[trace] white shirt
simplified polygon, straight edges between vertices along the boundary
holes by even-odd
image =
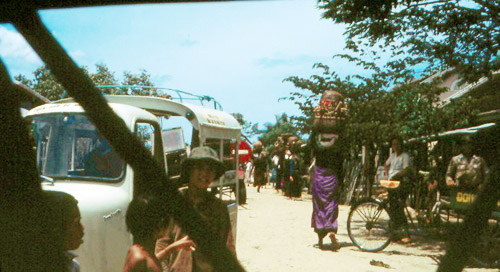
[[[278,155],[274,155],[272,159],[273,165],[278,166],[279,164],[279,157]]]
[[[411,161],[410,156],[405,152],[403,152],[398,156],[394,151],[389,157],[386,162],[385,165],[389,167],[389,169],[388,173],[389,177],[388,178],[390,179],[396,174],[400,172],[411,165]]]

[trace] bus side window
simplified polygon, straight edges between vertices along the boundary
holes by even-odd
[[[141,142],[152,154],[154,158],[158,161],[160,166],[165,170],[165,167],[163,149],[160,130],[158,124],[140,121],[138,121],[135,126],[135,134]],[[140,180],[146,177],[141,177],[134,172],[134,195],[139,194],[145,190],[148,183],[148,180]]]
[[[154,134],[155,130],[153,125],[149,123],[145,123],[140,122],[136,123],[135,132],[136,135],[143,145],[153,154],[154,154],[153,145],[154,147]]]

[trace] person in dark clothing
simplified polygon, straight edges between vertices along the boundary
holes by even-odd
[[[260,188],[267,183],[267,172],[268,164],[267,166],[268,159],[264,151],[263,152],[263,147],[262,142],[258,141],[254,143],[253,156],[252,154],[254,184],[257,188],[257,192],[260,192]]]
[[[311,224],[318,236],[318,245],[323,246],[322,240],[328,233],[333,247],[339,247],[338,243],[335,237],[338,229],[338,224],[337,220],[339,211],[338,194],[342,184],[342,170],[343,154],[340,148],[341,144],[338,143],[326,149],[318,143],[317,138],[313,132],[311,142],[313,149],[313,154],[315,158],[314,174],[312,180],[313,211]],[[335,143],[339,139],[335,138]]]
[[[287,141],[287,147],[285,152],[284,161],[284,174],[283,174],[285,181],[285,194],[289,199],[294,198],[301,198],[302,184],[300,173],[300,163],[298,155],[297,144],[298,139],[294,136],[290,136]]]
[[[283,178],[283,171],[284,151],[283,140],[279,137],[274,144],[274,148],[273,153],[274,155],[272,160],[275,165],[276,171],[276,179],[275,188],[278,194],[280,190],[284,190],[282,184],[284,183]]]
[[[328,234],[331,241],[331,246],[337,250],[340,246],[336,238],[338,227],[337,219],[339,211],[338,194],[342,184],[342,164],[344,160],[344,156],[341,132],[342,123],[347,112],[347,108],[340,93],[332,90],[326,90],[322,96],[319,105],[314,110],[313,131],[310,138],[313,156],[315,163],[313,167],[314,172],[311,182],[312,184],[313,210],[311,222],[311,226],[318,235],[318,246],[323,249],[323,238]]]
[[[187,199],[201,215],[211,234],[218,244],[227,246],[230,251],[236,256],[235,244],[229,215],[227,207],[223,201],[207,191],[207,187],[225,173],[224,165],[219,160],[216,151],[208,147],[197,147],[191,150],[189,157],[182,163],[181,180],[188,182],[188,189],[183,192]],[[163,254],[164,256],[159,256],[162,262],[164,272],[176,271],[177,272],[200,271],[214,271],[214,267],[209,263],[207,257],[195,249],[196,245],[171,217],[163,236],[156,241],[156,254]]]
[[[65,252],[66,257],[67,257],[65,265],[68,269],[64,271],[76,272],[80,272],[80,264],[74,259],[78,256],[70,251],[78,249],[83,242],[84,228],[81,223],[81,218],[80,211],[78,207],[78,202],[72,195],[58,191],[43,191],[43,196],[48,202],[50,211],[50,215],[47,219],[51,226],[53,231],[57,234],[57,242]]]

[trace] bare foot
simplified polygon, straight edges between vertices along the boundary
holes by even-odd
[[[330,232],[329,237],[331,241],[331,246],[335,249],[339,249],[341,247],[337,240],[335,234]]]
[[[324,247],[323,240],[324,239],[319,239],[318,242],[318,247],[321,249]]]

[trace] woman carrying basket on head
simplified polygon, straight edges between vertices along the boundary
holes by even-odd
[[[340,246],[336,238],[338,226],[338,195],[342,180],[341,175],[343,159],[343,149],[344,145],[341,142],[341,123],[345,116],[347,109],[343,102],[343,98],[340,93],[330,90],[326,90],[322,95],[319,106],[314,109],[314,116],[313,131],[310,137],[313,154],[315,160],[314,173],[312,177],[312,184],[313,210],[311,222],[311,226],[318,235],[318,246],[324,249],[323,238],[329,235],[331,242],[331,247],[337,250]]]

